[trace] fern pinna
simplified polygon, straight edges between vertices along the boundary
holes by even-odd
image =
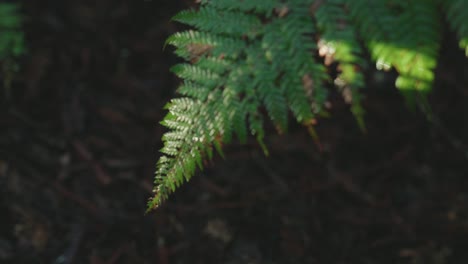
[[[198,168],[202,170],[204,160],[213,158],[213,148],[222,155],[222,145],[231,142],[234,136],[243,143],[250,134],[255,137],[265,152],[263,123],[265,118],[270,119],[280,133],[287,132],[289,116],[291,112],[297,122],[302,123],[313,133],[312,123],[316,115],[323,111],[327,98],[327,84],[332,80],[352,109],[361,127],[364,126],[360,90],[365,84],[363,73],[369,64],[364,55],[368,53],[378,69],[386,70],[393,68],[400,74],[395,84],[411,101],[429,91],[433,82],[444,16],[460,39],[460,46],[468,52],[468,0],[296,0],[201,0],[199,9],[183,11],[175,16],[174,20],[192,26],[193,30],[176,33],[168,39],[166,43],[176,47],[176,53],[187,61],[173,67],[173,72],[184,81],[177,90],[182,97],[171,100],[166,107],[169,112],[161,123],[170,130],[163,136],[164,146],[161,151],[164,155],[158,160],[155,181],[155,196],[149,201],[148,209],[156,208],[185,181],[189,180]],[[328,73],[328,68],[337,66],[339,72],[334,81]]]

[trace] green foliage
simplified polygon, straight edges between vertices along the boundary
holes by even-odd
[[[24,51],[24,43],[23,34],[21,29],[22,23],[22,18],[19,14],[18,6],[16,4],[4,3],[0,3],[0,60],[3,60],[11,56],[15,57],[21,55]]]
[[[264,143],[264,118],[270,119],[280,133],[287,132],[290,114],[315,136],[312,124],[317,115],[323,114],[328,94],[327,85],[332,81],[348,103],[360,126],[364,129],[361,89],[365,86],[364,73],[370,64],[366,57],[368,53],[378,69],[383,70],[395,69],[399,75],[395,84],[411,103],[427,94],[432,86],[442,32],[442,19],[445,14],[452,29],[460,38],[460,46],[468,52],[468,2],[464,0],[289,0],[202,0],[199,10],[183,11],[174,17],[175,20],[194,27],[196,29],[177,33],[170,37],[166,43],[176,47],[175,53],[188,62],[173,67],[173,72],[184,81],[177,91],[183,96],[173,100],[165,107],[170,111],[161,123],[170,130],[164,136],[163,155],[158,162],[155,180],[155,196],[148,202],[149,209],[156,208],[185,181],[189,180],[197,168],[202,169],[205,161],[211,159],[215,150],[222,155],[222,145],[231,142],[235,136],[242,142],[246,141],[249,134],[254,135],[266,154],[267,149]],[[330,74],[335,68],[338,72],[336,78]]]
[[[357,0],[350,6],[350,12],[371,55],[378,69],[389,69],[393,66],[400,74],[395,84],[411,102],[415,91],[423,93],[430,91],[434,77],[433,71],[436,65],[441,33],[441,26],[437,6],[435,1],[420,0],[410,1],[399,0],[391,1],[375,1]]]
[[[466,57],[468,57],[468,5],[467,1],[463,0],[438,0],[444,7],[447,20],[452,28],[457,34],[459,38],[459,46],[465,50]]]
[[[15,58],[23,54],[25,50],[24,43],[24,36],[22,30],[23,17],[19,13],[19,9],[18,5],[9,3],[0,3],[0,63],[2,67],[4,85],[8,92],[13,72],[17,70],[18,66],[15,61]]]

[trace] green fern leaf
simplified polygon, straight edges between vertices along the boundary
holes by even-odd
[[[202,6],[198,11],[193,10],[183,11],[173,17],[174,20],[185,24],[193,26],[200,30],[221,35],[236,36],[244,36],[254,37],[261,25],[261,21],[255,16],[236,11],[222,11],[209,6]]]
[[[218,57],[221,56],[229,58],[236,59],[239,53],[243,51],[245,47],[244,41],[230,37],[216,35],[197,31],[190,30],[188,31],[175,33],[166,40],[166,45],[169,44],[174,46],[177,48],[176,53],[183,58],[189,60],[208,52],[214,57]]]

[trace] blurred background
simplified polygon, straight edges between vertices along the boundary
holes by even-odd
[[[124,263],[201,263],[255,264],[272,263],[463,263],[468,261],[468,97],[468,63],[450,31],[446,32],[436,76],[436,84],[430,98],[434,119],[430,122],[417,110],[410,110],[394,86],[394,74],[371,71],[367,75],[368,86],[365,90],[365,99],[367,133],[361,132],[341,97],[332,92],[330,102],[332,117],[319,120],[317,128],[322,147],[321,151],[301,127],[292,125],[289,135],[277,136],[272,128],[267,140],[271,155],[267,159],[253,139],[246,145],[226,146],[226,160],[218,158],[178,191],[160,209],[145,215],[146,202],[151,195],[153,177],[164,128],[158,124],[165,114],[163,106],[175,93],[178,81],[168,70],[178,61],[169,48],[163,49],[165,38],[183,28],[169,19],[179,11],[194,5],[192,0],[19,0],[0,3],[18,3],[23,17],[24,47],[16,54],[1,56],[0,93],[0,263],[84,263],[101,264]],[[10,33],[0,30],[0,41]],[[0,21],[8,20],[0,8]]]

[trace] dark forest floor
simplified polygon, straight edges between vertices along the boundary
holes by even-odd
[[[226,159],[217,158],[207,169],[197,175],[156,212],[145,215],[146,200],[151,196],[152,179],[163,129],[158,123],[165,114],[161,107],[173,96],[177,81],[168,71],[177,60],[169,50],[163,51],[162,46],[166,37],[180,28],[168,19],[191,2],[163,0],[153,1],[95,1],[23,0],[24,10],[28,17],[26,27],[29,53],[22,59],[23,68],[16,78],[10,100],[0,96],[0,263],[82,263],[101,264],[124,263],[194,264],[353,263],[400,263],[425,264],[468,263],[468,63],[452,39],[447,38],[442,49],[436,84],[430,99],[436,122],[430,123],[419,111],[410,111],[399,94],[385,78],[381,81],[374,72],[369,75],[370,85],[365,91],[367,133],[361,133],[346,106],[338,99],[332,99],[332,117],[320,120],[317,127],[323,149],[319,150],[313,141],[302,128],[294,126],[288,135],[280,136],[271,133],[267,139],[271,155],[265,158],[254,141],[246,145],[231,145],[226,148]]]

